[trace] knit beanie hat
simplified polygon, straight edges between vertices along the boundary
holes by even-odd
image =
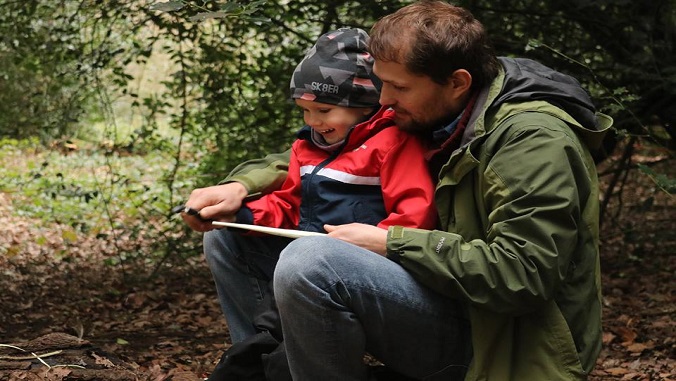
[[[308,52],[293,73],[290,84],[291,99],[302,99],[352,108],[375,107],[379,105],[379,90],[382,82],[372,73],[374,59],[367,51],[368,34],[363,30],[355,28],[342,28],[322,35]]]

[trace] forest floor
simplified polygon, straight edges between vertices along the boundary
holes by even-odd
[[[62,332],[87,341],[103,355],[125,364],[128,373],[136,380],[199,380],[209,374],[227,346],[228,332],[217,302],[211,277],[202,256],[196,255],[188,259],[170,258],[155,277],[149,277],[155,264],[109,265],[104,262],[113,250],[113,243],[92,238],[79,238],[76,243],[65,239],[60,226],[46,224],[13,213],[12,195],[0,193],[0,250],[0,287],[0,346],[9,344],[19,347],[46,334]],[[615,196],[610,200],[602,231],[602,276],[604,296],[604,346],[590,380],[676,380],[676,299],[674,293],[676,282],[676,204],[673,197],[657,189],[651,179],[634,170],[629,173],[621,197]],[[38,361],[20,371],[3,369],[2,365],[9,357],[0,356],[0,380],[67,379],[64,368],[48,367]],[[653,169],[674,174],[668,163],[655,165]],[[40,378],[29,378],[29,369],[35,374],[37,367]],[[650,161],[655,159],[636,157],[635,161]],[[96,355],[97,363],[109,364]],[[602,181],[607,182],[611,176],[603,175]]]

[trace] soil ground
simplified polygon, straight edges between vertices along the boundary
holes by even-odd
[[[154,265],[141,263],[123,266],[106,265],[104,261],[114,250],[113,243],[90,238],[69,242],[58,225],[48,225],[12,213],[12,195],[0,194],[0,246],[6,254],[0,256],[0,344],[19,345],[46,334],[62,332],[87,341],[98,350],[125,363],[137,380],[197,380],[207,376],[228,344],[228,331],[217,303],[211,277],[202,256],[196,255],[188,259],[170,258],[155,278],[147,278]],[[602,231],[602,258],[604,301],[604,347],[590,380],[676,380],[676,338],[675,331],[676,300],[674,293],[676,262],[676,204],[673,197],[656,188],[649,178],[635,170],[630,172],[620,198],[616,194],[610,200]],[[0,366],[0,380],[31,379],[26,372],[3,371]],[[44,367],[40,374],[43,379],[64,380],[56,370]],[[668,163],[655,165],[656,170],[674,174]],[[601,180],[607,183],[610,177],[604,175]],[[637,157],[636,161],[653,159]]]

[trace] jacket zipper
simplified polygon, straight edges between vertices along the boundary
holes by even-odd
[[[343,144],[339,147],[326,159],[316,166],[312,172],[308,175],[308,180],[304,186],[304,190],[303,195],[307,196],[312,195],[307,199],[311,200],[307,207],[308,214],[305,226],[299,225],[299,230],[305,230],[308,226],[310,222],[314,220],[314,201],[316,198],[316,187],[313,187],[314,178],[317,173],[337,158],[346,146],[349,140],[351,134],[354,129],[351,129],[348,133]]]

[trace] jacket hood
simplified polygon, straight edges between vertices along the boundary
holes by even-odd
[[[588,93],[584,90],[576,79],[568,75],[561,73],[530,59],[500,57],[499,59],[505,71],[505,77],[500,95],[496,99],[491,106],[498,106],[504,103],[522,102],[539,100],[547,102],[563,110],[576,120],[579,124],[589,129],[596,130],[597,126],[596,110]]]
[[[530,59],[498,57],[502,67],[499,74],[490,86],[486,87],[479,92],[476,110],[472,112],[468,129],[463,136],[463,145],[486,132],[485,128],[514,113],[531,111],[546,112],[563,120],[576,130],[587,146],[594,152],[600,147],[604,137],[614,122],[612,118],[596,111],[589,95],[575,78],[552,69]],[[493,122],[485,124],[484,118],[490,115]]]

